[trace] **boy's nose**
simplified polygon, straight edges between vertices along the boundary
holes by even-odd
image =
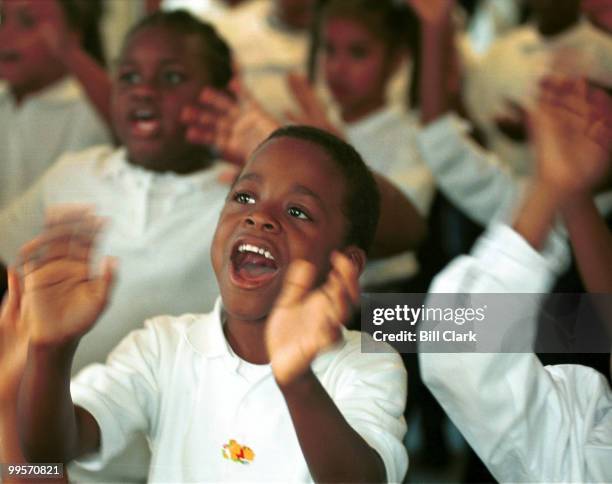
[[[131,91],[131,95],[135,98],[142,99],[148,99],[156,97],[157,90],[155,86],[150,82],[142,82],[132,87]]]
[[[244,222],[247,226],[265,231],[265,232],[276,233],[278,232],[280,227],[277,221],[272,217],[260,211],[249,214],[246,218]]]

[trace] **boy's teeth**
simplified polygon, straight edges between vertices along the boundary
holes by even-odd
[[[250,252],[262,255],[266,258],[272,260],[274,260],[274,258],[270,252],[262,248],[249,244],[243,244],[238,247],[239,252]]]

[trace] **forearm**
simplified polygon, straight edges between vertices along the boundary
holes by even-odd
[[[382,459],[346,421],[315,375],[310,371],[297,381],[280,387],[288,407],[301,448],[313,479],[318,482],[381,482],[387,479]]]
[[[380,217],[372,249],[370,254],[373,258],[389,256],[409,250],[416,249],[426,236],[426,222],[412,203],[403,193],[384,177],[375,173],[375,177],[380,194]]]
[[[574,200],[563,208],[562,215],[568,231],[583,281],[588,291],[594,293],[612,293],[612,239],[612,235],[598,211],[593,199],[588,194]]]
[[[528,189],[526,198],[514,223],[514,228],[518,234],[522,236],[531,246],[537,250],[541,250],[544,246],[555,220],[559,207],[560,203],[557,198],[559,194],[551,187],[535,181]]]
[[[451,94],[448,90],[448,79],[451,71],[450,67],[453,59],[453,33],[451,17],[449,11],[447,17],[436,22],[422,22],[421,47],[422,69],[420,81],[421,99],[421,118],[424,125],[433,121],[449,110],[451,102]]]
[[[72,343],[67,347],[38,347],[30,345],[27,363],[21,386],[19,400],[19,430],[24,454],[29,461],[40,462],[68,462],[79,456],[96,450],[99,446],[99,430],[91,415],[75,407],[72,401],[70,391],[70,373],[72,361],[77,343]]]
[[[90,101],[100,116],[112,130],[111,104],[112,82],[107,71],[78,46],[72,46],[67,49],[67,53],[64,57],[64,63],[71,73],[76,77],[83,88]]]
[[[17,409],[16,402],[4,401],[0,403],[0,463],[14,463],[16,464],[25,462],[20,448],[17,424]]]

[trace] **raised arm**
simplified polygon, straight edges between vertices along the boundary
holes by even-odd
[[[380,482],[385,480],[385,468],[380,455],[349,425],[310,368],[317,354],[340,339],[342,322],[346,321],[359,298],[358,271],[347,257],[337,253],[332,256],[332,270],[326,283],[318,289],[314,289],[315,268],[303,261],[294,262],[286,277],[283,290],[267,323],[266,341],[273,373],[285,398],[301,448],[312,476],[316,482]]]
[[[79,82],[89,99],[101,118],[107,125],[112,132],[111,102],[112,82],[110,76],[104,67],[82,49],[77,39],[69,34],[62,34],[52,23],[46,23],[42,28],[42,36],[51,50],[65,67]]]
[[[605,379],[595,371],[579,366],[543,367],[533,353],[436,354],[421,352],[420,357],[423,379],[465,437],[499,481],[600,481],[612,471],[609,459],[598,452],[597,446],[589,443],[607,430],[612,414],[612,395]],[[549,290],[559,269],[558,262],[552,258],[546,241],[556,217],[568,201],[566,188],[576,181],[577,175],[562,160],[580,160],[583,173],[595,174],[589,166],[602,150],[593,141],[593,131],[584,127],[602,126],[591,121],[580,127],[575,123],[588,120],[587,111],[566,111],[568,102],[575,93],[587,94],[584,83],[548,83],[530,121],[538,162],[538,171],[512,227],[493,227],[478,244],[472,255],[456,259],[434,282],[430,292],[471,293],[544,293]],[[535,307],[515,305],[512,316],[517,323],[515,331],[532,333],[537,322]],[[490,327],[496,320],[484,321]]]
[[[559,199],[560,210],[566,225],[584,283],[590,293],[612,293],[612,236],[593,200],[595,193],[607,183],[608,189],[612,188],[612,98],[603,91],[583,81],[551,81],[547,81],[546,110],[539,110],[532,122],[532,129],[539,142],[538,158],[539,168],[550,182]]]
[[[94,242],[102,226],[102,221],[86,210],[72,207],[61,207],[48,214],[44,233],[22,248],[24,283],[21,312],[29,328],[29,349],[19,399],[19,428],[24,452],[28,460],[36,462],[67,462],[83,454],[94,451],[99,447],[99,429],[92,416],[72,403],[69,389],[71,362],[80,339],[93,325],[106,304],[113,277],[113,269],[110,261],[106,259],[99,275],[90,274],[90,266]]]

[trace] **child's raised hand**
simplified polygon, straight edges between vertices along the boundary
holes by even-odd
[[[609,170],[612,147],[612,99],[602,90],[589,85],[585,80],[548,79],[543,82],[541,95],[538,104],[529,115],[529,125],[536,152],[538,167],[538,180],[551,188],[561,197],[562,204],[577,195],[590,194],[604,178],[605,173]]]
[[[41,235],[22,247],[21,254],[23,261],[24,281],[21,311],[29,326],[31,343],[39,345],[60,345],[76,341],[90,329],[106,305],[114,277],[114,262],[108,258],[103,261],[99,275],[91,274],[91,264],[94,245],[103,225],[103,220],[93,214],[91,210],[82,207],[68,206],[58,206],[48,212],[45,229]]]
[[[268,354],[274,375],[279,385],[286,385],[296,381],[308,371],[312,362],[319,353],[340,339],[341,335],[341,327],[345,324],[359,300],[358,270],[348,257],[335,251],[331,257],[331,270],[324,284],[315,288],[316,268],[310,263],[303,260],[294,261],[288,269],[282,291],[267,321],[266,334],[266,343]]]
[[[28,342],[28,328],[26,322],[21,316],[21,286],[17,272],[12,268],[7,268],[8,289],[0,310],[0,408],[4,408],[4,404],[13,405],[16,400],[19,384],[26,362]]]
[[[184,110],[182,120],[188,125],[187,138],[192,143],[215,146],[224,159],[241,167],[254,149],[273,131],[279,127],[279,123],[263,109],[237,78],[230,85],[230,93],[221,91],[210,87],[205,87],[201,92],[198,105],[189,107]]]
[[[299,106],[300,110],[298,113],[290,112],[285,113],[287,119],[296,124],[307,125],[316,127],[332,133],[341,138],[343,138],[342,134],[334,124],[329,119],[326,108],[305,76],[295,73],[289,73],[287,76],[287,83],[292,94]]]

